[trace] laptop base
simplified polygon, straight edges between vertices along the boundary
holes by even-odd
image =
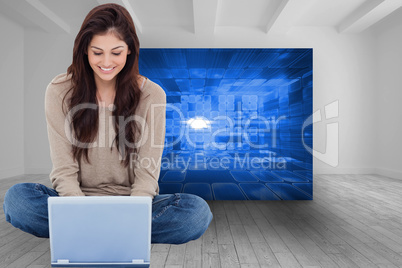
[[[51,267],[87,267],[108,268],[106,267],[115,268],[134,268],[132,267],[141,268],[148,268],[150,267],[150,263],[137,264],[129,263],[102,263],[97,263],[99,264],[91,263],[71,263],[65,264],[55,263],[51,263]]]

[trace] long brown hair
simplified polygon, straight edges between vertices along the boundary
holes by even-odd
[[[89,65],[87,51],[88,47],[94,35],[105,34],[111,31],[128,45],[128,49],[132,52],[127,57],[126,63],[123,69],[118,73],[116,81],[116,93],[114,102],[115,108],[113,111],[114,125],[116,136],[114,140],[124,162],[124,166],[127,167],[130,160],[130,153],[136,153],[137,149],[126,144],[134,144],[136,137],[137,124],[132,119],[123,126],[119,126],[118,116],[126,118],[132,116],[135,112],[138,105],[141,92],[137,80],[139,73],[138,65],[139,49],[139,40],[136,33],[133,21],[128,11],[122,6],[115,4],[105,4],[93,8],[88,14],[83,22],[79,32],[77,35],[74,43],[72,64],[67,68],[67,74],[71,75],[72,87],[64,97],[72,90],[71,98],[68,105],[69,110],[81,104],[93,104],[97,103],[96,92],[96,87],[93,68]],[[74,132],[75,138],[80,143],[85,143],[89,144],[95,140],[99,126],[99,108],[97,105],[97,109],[81,109],[73,113],[71,120],[71,128]],[[73,143],[72,152],[75,159],[79,162],[82,156],[90,163],[88,156],[88,150],[87,146],[78,146]]]

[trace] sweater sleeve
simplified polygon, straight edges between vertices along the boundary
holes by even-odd
[[[79,165],[73,157],[72,150],[71,152],[72,145],[67,137],[65,129],[65,121],[66,117],[63,112],[62,107],[63,96],[58,88],[61,85],[50,83],[46,89],[45,98],[45,112],[46,118],[51,160],[53,165],[52,170],[49,176],[54,189],[58,192],[60,196],[84,196],[84,194],[81,190],[78,178]]]
[[[137,152],[137,159],[133,168],[134,176],[134,182],[132,186],[131,195],[134,196],[149,196],[152,198],[159,193],[158,181],[161,167],[161,161],[165,138],[165,129],[166,121],[165,123],[166,111],[166,95],[162,88],[158,88],[161,90],[154,96],[147,96],[152,98],[152,100],[147,108],[145,120],[145,128],[142,134],[140,141],[138,142],[140,146]]]

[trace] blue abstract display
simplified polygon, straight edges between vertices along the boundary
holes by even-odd
[[[312,125],[303,128],[303,124],[312,113],[312,49],[141,49],[139,63],[140,73],[161,86],[167,95],[165,144],[159,181],[160,193],[190,193],[195,194],[207,200],[311,200],[313,196],[313,176],[312,156],[305,148],[313,146]]]

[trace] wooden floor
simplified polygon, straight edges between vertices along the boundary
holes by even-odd
[[[320,175],[314,177],[314,201],[215,201],[209,202],[214,218],[208,230],[200,239],[181,245],[152,244],[151,267],[287,267],[402,267],[402,181],[374,175]],[[0,215],[0,267],[29,267],[33,268],[50,267],[49,239],[37,238],[12,227],[5,219],[2,209]],[[26,175],[0,180],[0,200],[3,201],[5,192],[11,185],[21,182],[38,182],[50,186],[47,175]]]

